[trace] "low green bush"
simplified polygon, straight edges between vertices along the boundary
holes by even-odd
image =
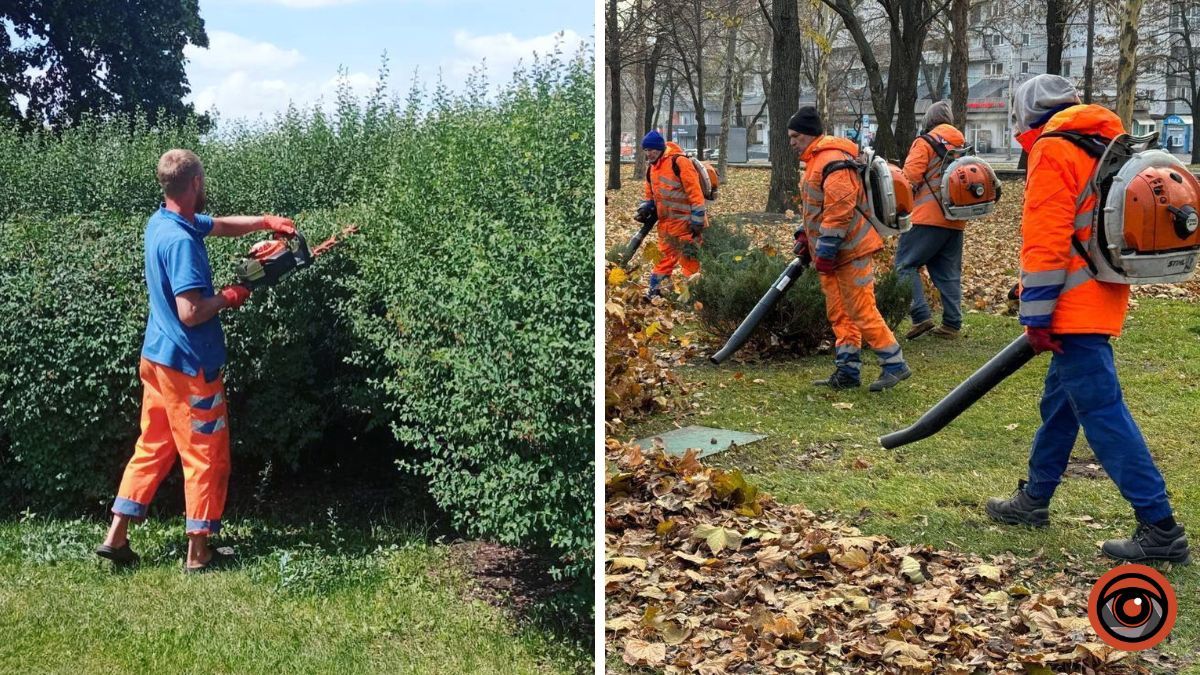
[[[690,298],[701,303],[698,316],[707,329],[717,336],[726,337],[734,331],[793,259],[791,250],[782,251],[751,245],[750,239],[740,228],[716,221],[707,228],[700,256],[702,275],[690,285]],[[826,314],[824,297],[816,270],[808,268],[789,288],[753,333],[749,346],[761,350],[774,349],[799,354],[813,354],[824,342],[834,338]],[[875,285],[876,303],[886,322],[894,329],[907,314],[912,291],[890,271],[877,276]]]

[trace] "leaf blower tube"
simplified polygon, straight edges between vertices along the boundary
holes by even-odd
[[[620,261],[620,266],[625,266],[637,251],[640,247],[643,241],[655,224],[655,219],[644,223],[638,231],[631,239]]]
[[[892,449],[927,438],[942,429],[997,385],[1031,360],[1035,354],[1026,337],[1023,333],[953,390],[909,427],[883,436],[878,440],[883,448]]]
[[[782,295],[803,272],[806,266],[798,256],[789,264],[730,337],[722,348],[709,358],[712,363],[718,365],[725,361],[744,345],[757,326],[768,312],[772,309]]]

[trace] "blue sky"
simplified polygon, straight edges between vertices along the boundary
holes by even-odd
[[[188,74],[192,92],[188,99],[202,111],[218,110],[222,118],[269,116],[286,107],[289,99],[301,105],[333,98],[339,66],[347,68],[349,84],[363,94],[373,89],[383,51],[388,52],[391,88],[406,92],[415,68],[429,84],[440,74],[451,87],[460,89],[471,69],[486,60],[490,83],[506,81],[519,59],[550,50],[558,33],[564,33],[564,50],[573,54],[581,42],[594,43],[594,3],[590,0],[519,0],[515,2],[489,2],[485,0],[201,0],[200,9],[211,44],[207,51],[188,46]]]

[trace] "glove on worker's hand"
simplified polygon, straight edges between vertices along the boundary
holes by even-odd
[[[1063,354],[1062,344],[1060,340],[1054,338],[1049,328],[1026,326],[1025,331],[1028,340],[1036,355],[1046,351],[1051,351],[1056,354]]]
[[[650,221],[652,217],[656,216],[656,204],[654,200],[645,200],[640,203],[637,209],[634,219],[636,221],[644,224]]]
[[[795,256],[799,258],[804,266],[808,266],[812,264],[812,260],[807,233],[803,228],[795,230],[794,237],[795,243],[793,251]]]
[[[236,309],[244,304],[251,294],[250,289],[243,285],[235,284],[223,288],[219,294],[226,302],[228,308]]]
[[[819,274],[829,275],[834,273],[836,266],[835,259],[822,257],[818,256],[813,259],[813,264]]]
[[[272,230],[274,232],[290,237],[294,237],[297,232],[294,223],[291,219],[283,217],[271,215],[264,215],[263,218],[266,229]]]

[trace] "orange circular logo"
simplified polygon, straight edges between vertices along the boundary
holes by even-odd
[[[1176,620],[1177,606],[1175,592],[1165,577],[1153,568],[1138,564],[1126,564],[1108,571],[1093,586],[1089,597],[1088,612],[1090,622],[1097,635],[1107,644],[1117,649],[1127,651],[1139,651],[1155,647],[1169,634]]]

